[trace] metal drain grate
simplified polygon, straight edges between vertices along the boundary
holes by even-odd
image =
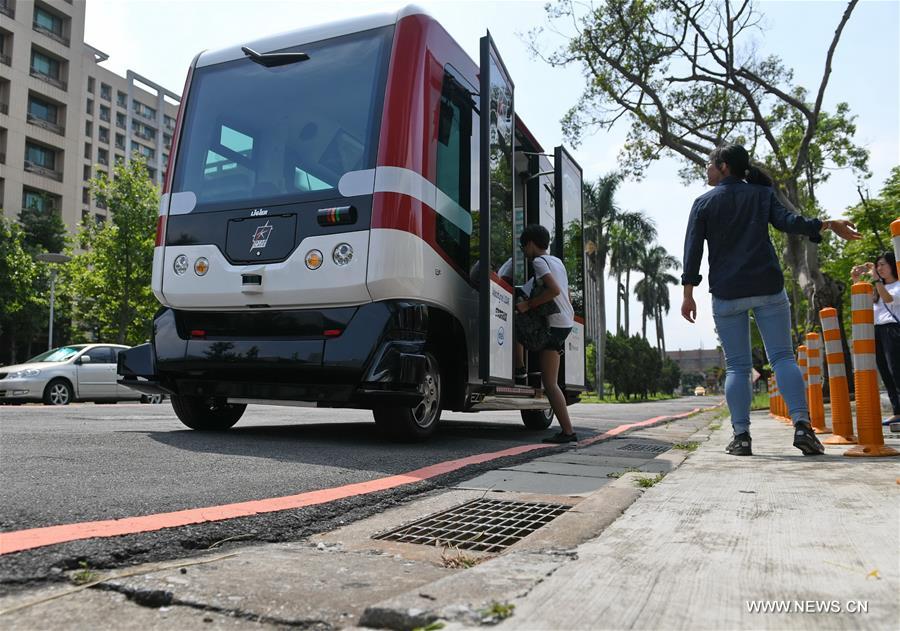
[[[629,443],[616,448],[619,450],[624,451],[645,451],[655,453],[661,453],[666,451],[670,448],[664,445],[633,443]]]
[[[379,539],[426,545],[437,545],[477,551],[492,552],[502,551],[548,523],[568,510],[570,506],[545,503],[531,503],[482,499],[477,499],[443,512],[429,516],[411,524],[373,537]]]

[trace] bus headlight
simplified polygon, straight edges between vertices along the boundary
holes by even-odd
[[[349,264],[353,257],[353,249],[351,245],[347,243],[340,243],[334,248],[332,257],[335,264],[341,266]]]
[[[184,254],[177,256],[172,267],[177,275],[183,275],[187,271],[189,264],[188,259]]]
[[[322,252],[318,250],[314,249],[309,251],[306,255],[305,259],[306,265],[310,270],[314,270],[319,268],[322,264],[324,259]]]

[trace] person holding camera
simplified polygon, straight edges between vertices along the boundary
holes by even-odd
[[[894,422],[900,421],[900,281],[898,281],[896,261],[894,252],[886,252],[878,256],[874,263],[870,262],[855,266],[851,272],[851,278],[855,284],[864,277],[873,284],[876,364],[891,403],[893,415],[883,420],[883,425],[887,426]]]

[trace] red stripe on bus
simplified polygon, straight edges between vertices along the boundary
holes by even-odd
[[[162,529],[250,516],[323,504],[342,499],[388,490],[450,473],[468,466],[557,446],[549,444],[529,444],[438,463],[402,474],[294,495],[163,513],[107,520],[67,524],[0,533],[0,555],[79,540],[110,537],[156,531]],[[684,418],[701,410],[697,408],[689,412],[672,416],[661,416],[634,423],[623,424],[602,434],[579,442],[578,446],[585,446],[620,434],[626,431],[663,421]]]

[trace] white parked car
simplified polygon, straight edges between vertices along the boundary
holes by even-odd
[[[59,347],[38,355],[22,364],[0,367],[0,403],[12,402],[41,401],[48,405],[65,405],[76,400],[108,401],[127,400],[142,400],[142,394],[117,383],[117,357],[119,352],[130,347],[113,344],[79,344]]]

